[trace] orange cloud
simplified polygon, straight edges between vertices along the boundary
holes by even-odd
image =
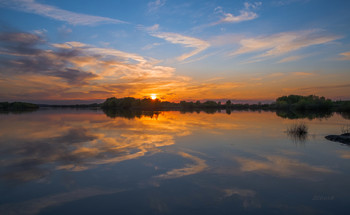
[[[346,52],[338,54],[342,56],[340,59],[343,60],[350,60],[350,52]]]
[[[129,53],[110,48],[100,48],[79,42],[69,42],[57,44],[48,44],[40,36],[26,33],[2,33],[0,38],[4,45],[2,49],[2,59],[0,79],[0,95],[3,100],[22,100],[37,101],[40,97],[40,104],[50,100],[91,100],[104,99],[111,96],[122,97],[131,96],[140,98],[154,93],[164,100],[177,101],[186,100],[221,99],[267,99],[272,100],[285,93],[314,93],[321,92],[320,90],[302,89],[306,85],[311,87],[309,81],[312,74],[312,83],[318,83],[322,86],[329,80],[330,75],[319,74],[315,72],[301,71],[285,73],[275,73],[268,75],[247,74],[223,79],[212,77],[212,81],[196,81],[187,76],[177,75],[174,67],[159,65],[160,61],[133,53]],[[175,34],[161,34],[172,42],[195,48],[189,55],[197,54],[209,46],[206,42],[193,38],[185,37]],[[291,37],[283,34],[276,36],[290,44],[298,43],[306,44],[295,39],[284,39]],[[266,47],[279,48],[265,44],[275,43],[262,40],[253,40],[253,44],[261,44],[263,51]],[[329,97],[333,95],[346,96],[340,89],[333,88],[333,93],[327,92],[321,95]],[[342,79],[333,81],[335,86],[344,86]],[[46,44],[47,49],[41,48],[40,44]],[[313,37],[306,33],[309,42]],[[328,39],[321,36],[320,40],[324,41]],[[241,50],[251,46],[246,45]],[[299,80],[295,77],[304,77]]]

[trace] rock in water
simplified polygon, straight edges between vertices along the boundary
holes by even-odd
[[[337,135],[329,135],[325,137],[326,139],[331,141],[338,142],[350,145],[350,133],[343,133],[345,134]]]

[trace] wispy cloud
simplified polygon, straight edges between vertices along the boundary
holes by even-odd
[[[312,180],[317,180],[317,174],[325,174],[336,173],[328,168],[321,166],[315,166],[305,163],[301,162],[297,160],[283,157],[279,156],[269,155],[268,156],[264,156],[262,160],[257,160],[240,157],[237,157],[236,160],[240,163],[241,167],[240,166],[241,171],[246,172],[260,172],[273,175],[274,176],[290,178],[300,178]]]
[[[350,60],[350,52],[343,52],[345,53],[341,53],[338,55],[343,56],[338,59],[342,60]]]
[[[237,195],[243,197],[254,197],[256,194],[256,192],[252,190],[244,189],[234,188],[230,188],[232,189],[226,189],[224,190],[225,196],[226,197],[230,197],[234,195]]]
[[[342,151],[341,150],[337,151],[337,152],[339,156],[340,157],[344,159],[350,159],[350,152],[348,151]]]
[[[309,0],[277,0],[279,1],[275,1],[271,4],[273,4],[277,6],[283,6],[288,5],[290,4],[299,2],[304,3],[311,1]]]
[[[324,89],[328,90],[330,89],[345,88],[350,88],[350,84],[341,84],[339,85],[326,85],[322,86],[308,87],[302,88],[299,90],[309,90]]]
[[[72,29],[67,27],[68,26],[64,25],[62,26],[57,29],[59,34],[63,35],[61,36],[66,36],[70,34],[71,32],[72,34]]]
[[[216,22],[211,24],[211,25],[215,25],[223,23],[236,23],[244,21],[252,20],[258,17],[258,15],[254,12],[251,10],[256,9],[262,5],[262,2],[257,2],[251,3],[245,2],[244,5],[244,9],[240,10],[239,14],[237,15],[232,14],[232,13],[225,13],[222,7],[219,7],[215,8],[215,12],[222,15],[223,16],[220,20]]]
[[[315,74],[314,73],[306,72],[292,72],[291,74],[295,76],[314,76]]]
[[[95,25],[105,23],[111,23],[115,24],[122,23],[126,23],[126,22],[116,19],[105,17],[89,15],[78,13],[73,12],[69,11],[45,4],[38,3],[34,0],[16,0],[10,1],[4,0],[0,0],[0,6],[10,8],[12,9],[35,14],[55,19],[56,20],[63,21],[73,25]]]
[[[284,63],[289,62],[296,61],[302,58],[302,56],[290,56],[285,58],[284,58],[278,61],[277,63]]]
[[[147,31],[152,31],[150,32],[157,31],[159,28],[159,24],[155,24],[152,26],[143,28]]]
[[[305,59],[311,56],[319,54],[317,53],[308,53],[310,54],[295,55],[289,56],[282,59],[275,63],[285,63],[290,62],[297,61],[301,59]]]
[[[184,167],[183,168],[175,169],[169,171],[163,174],[156,176],[156,178],[165,179],[170,179],[182,177],[184,176],[196,174],[205,170],[208,166],[205,161],[197,157],[184,152],[179,152],[178,154],[185,158],[189,159],[195,164],[188,164]]]
[[[158,9],[165,5],[166,1],[167,0],[154,0],[156,1],[152,1],[148,3],[148,11],[149,13],[157,11]]]
[[[307,31],[285,32],[271,35],[267,36],[263,36],[252,38],[246,38],[239,41],[240,47],[235,51],[230,53],[229,55],[232,56],[240,55],[250,53],[261,53],[251,58],[252,62],[264,60],[271,57],[278,57],[291,52],[304,48],[315,45],[319,45],[329,43],[342,37],[334,35],[324,35],[324,32],[317,30],[305,30]],[[292,60],[295,60],[296,57],[287,59],[289,58],[284,59],[284,62]]]
[[[201,56],[196,58],[190,59],[186,61],[182,61],[181,64],[193,63],[194,62],[200,61],[211,56],[218,54],[220,52],[216,51],[218,52],[214,52],[204,55]]]
[[[195,55],[201,52],[210,47],[209,43],[203,40],[197,38],[186,36],[179,34],[175,33],[159,32],[153,32],[155,33],[150,33],[152,36],[160,38],[174,44],[180,44],[186,47],[195,49],[192,52],[186,53],[178,57],[177,56],[177,60],[182,61]]]
[[[145,50],[149,50],[157,46],[162,45],[159,43],[151,43],[153,44],[149,44],[145,46],[142,48],[140,49]]]
[[[22,214],[31,215],[38,214],[42,210],[49,207],[60,205],[64,203],[70,202],[83,199],[90,197],[111,194],[112,194],[124,191],[122,190],[106,190],[90,188],[86,188],[84,189],[75,190],[68,192],[62,193],[46,196],[40,198],[36,198],[22,202],[18,203],[6,204],[2,204],[0,207],[0,211],[7,211],[4,213],[11,214]]]

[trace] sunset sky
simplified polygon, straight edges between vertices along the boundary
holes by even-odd
[[[149,1],[123,0],[88,0],[61,1],[45,0],[0,0],[0,101],[26,101],[38,103],[87,103],[103,101],[105,98],[114,96],[118,98],[129,96],[140,98],[156,94],[158,98],[169,101],[192,100],[238,100],[269,101],[283,95],[294,94],[308,95],[314,94],[334,99],[350,99],[350,0],[262,0],[258,1],[222,0],[203,1],[199,0],[153,0]]]

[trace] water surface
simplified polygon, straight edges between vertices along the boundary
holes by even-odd
[[[345,214],[350,208],[349,190],[350,172],[350,147],[326,140],[324,136],[331,134],[340,134],[342,126],[350,124],[350,120],[338,114],[313,115],[308,118],[289,117],[285,114],[270,112],[223,112],[209,113],[202,112],[183,113],[175,111],[133,113],[105,113],[99,110],[48,109],[29,113],[17,114],[0,114],[0,214],[238,214]],[[304,140],[289,136],[285,132],[289,126],[300,121],[305,122],[309,128],[309,133]]]

